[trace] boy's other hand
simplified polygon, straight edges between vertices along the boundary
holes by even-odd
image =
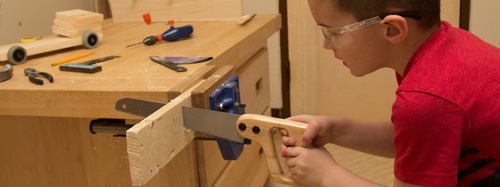
[[[334,167],[339,165],[337,165],[334,159],[328,151],[322,146],[313,148],[295,147],[285,147],[282,151],[285,157],[285,162],[288,167],[293,179],[309,186],[321,186],[324,180],[328,180],[329,176],[327,176]]]

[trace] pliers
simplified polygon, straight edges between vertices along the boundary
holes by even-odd
[[[26,68],[24,71],[25,75],[29,77],[29,81],[35,84],[39,85],[43,85],[44,83],[44,81],[40,79],[36,78],[36,77],[40,75],[47,79],[50,83],[54,82],[53,76],[48,73],[44,72],[38,72],[36,69],[32,68]]]

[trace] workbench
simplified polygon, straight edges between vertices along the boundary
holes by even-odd
[[[270,99],[269,84],[268,55],[266,44],[267,39],[281,28],[281,19],[279,15],[258,15],[245,25],[239,25],[234,22],[176,22],[176,26],[192,24],[195,30],[191,37],[180,41],[159,43],[152,46],[139,45],[127,48],[125,46],[142,41],[146,36],[160,34],[169,27],[163,23],[155,23],[148,25],[141,23],[116,23],[106,19],[103,24],[103,37],[95,49],[76,47],[28,57],[26,63],[14,66],[14,75],[10,80],[0,83],[0,180],[0,186],[35,186],[39,187],[74,186],[132,186],[127,149],[126,137],[103,133],[91,134],[89,130],[89,124],[91,120],[102,118],[123,119],[132,124],[139,122],[141,117],[116,111],[115,104],[119,99],[128,97],[167,103],[201,81],[210,78],[235,74],[239,76],[242,101],[247,105],[246,113],[270,114],[269,103]],[[268,171],[262,151],[258,144],[247,145],[241,157],[236,161],[224,161],[214,141],[194,140],[187,146],[149,181],[143,186],[265,186],[268,179]],[[95,52],[92,56],[76,60],[74,63],[116,54],[121,57],[95,65],[103,66],[101,72],[90,74],[60,71],[58,67],[51,67],[52,62],[89,51]],[[186,67],[189,71],[178,73],[151,61],[148,56],[163,56],[214,57],[211,61],[180,66]],[[44,85],[36,85],[29,82],[23,71],[26,67],[49,73],[55,78],[53,84],[46,81]],[[194,103],[195,107],[207,107]]]

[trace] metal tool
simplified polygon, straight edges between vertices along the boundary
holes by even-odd
[[[187,128],[195,131],[202,132],[237,142],[241,142],[245,139],[259,142],[262,146],[266,155],[269,169],[274,180],[281,183],[292,185],[301,185],[293,180],[290,176],[285,175],[279,160],[280,156],[277,153],[273,136],[279,130],[286,130],[289,136],[294,138],[300,140],[308,124],[288,120],[253,114],[246,114],[240,115],[214,111],[205,109],[201,109],[189,107],[182,107],[183,124]],[[141,116],[149,115],[144,111],[156,111],[164,105],[161,103],[130,98],[125,98],[120,100],[116,103],[115,108],[120,111]]]
[[[102,67],[93,65],[94,64],[110,60],[121,57],[119,56],[111,55],[113,56],[109,56],[91,60],[75,64],[68,64],[62,65],[58,68],[62,71],[78,72],[83,73],[93,73],[100,72],[102,69]]]
[[[102,67],[100,66],[89,65],[83,64],[66,64],[61,66],[58,68],[62,71],[75,72],[84,73],[88,73],[90,74],[102,71]]]
[[[171,42],[183,39],[188,37],[193,33],[194,29],[192,25],[187,25],[180,27],[175,27],[171,24],[170,28],[160,35],[154,35],[146,37],[142,42],[137,43],[125,46],[130,47],[142,44],[149,46],[157,43],[163,41],[167,41]]]
[[[111,60],[117,58],[121,57],[120,56],[112,55],[110,56],[108,56],[104,57],[91,60],[79,63],[77,64],[81,64],[90,65],[106,61]]]
[[[29,81],[33,83],[33,84],[42,85],[44,84],[44,81],[41,79],[36,78],[39,76],[41,76],[47,79],[51,83],[55,82],[54,81],[54,78],[48,73],[44,72],[40,72],[33,68],[26,68],[24,71],[25,75],[29,77]]]
[[[168,61],[164,58],[157,56],[150,56],[150,58],[151,60],[169,68],[177,72],[184,72],[188,70],[184,67],[179,66],[176,64],[172,62]]]
[[[12,79],[13,73],[13,69],[11,65],[9,64],[7,64],[3,66],[0,70],[0,82],[3,82],[10,79],[11,77]]]

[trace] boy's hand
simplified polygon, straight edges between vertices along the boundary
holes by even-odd
[[[289,170],[291,173],[293,179],[309,186],[321,186],[324,180],[328,180],[329,176],[327,175],[331,170],[337,166],[337,165],[334,159],[326,149],[322,146],[314,148],[294,147],[283,147],[282,152],[285,157],[285,162],[288,166]]]
[[[280,131],[283,140],[282,149],[282,155],[292,175],[293,179],[310,186],[320,186],[324,178],[329,171],[337,165],[334,159],[330,154],[323,146],[331,141],[332,137],[332,117],[323,116],[303,115],[299,115],[288,118],[290,120],[306,123],[308,124],[307,128],[304,133],[302,140],[296,140],[287,136],[285,129]],[[315,148],[305,148],[305,146],[310,147],[311,144]],[[296,141],[301,141],[299,147]]]
[[[324,116],[303,115],[299,115],[288,118],[290,120],[306,123],[308,124],[308,126],[304,133],[302,140],[295,140],[298,141],[302,141],[301,145],[305,146],[307,145],[322,146],[332,141],[333,135],[332,129],[335,122],[336,118]],[[289,146],[295,146],[295,142],[293,145],[288,145]],[[286,143],[284,138],[284,144],[287,145]]]

